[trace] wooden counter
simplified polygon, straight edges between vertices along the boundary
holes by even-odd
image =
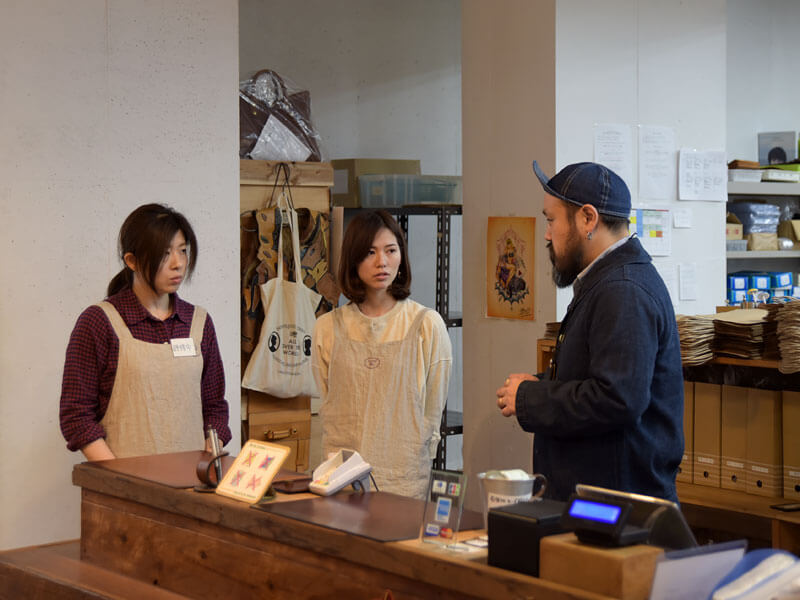
[[[192,598],[229,598],[260,597],[281,598],[324,597],[377,599],[390,589],[395,598],[522,598],[553,599],[604,598],[595,594],[497,568],[438,550],[416,541],[382,542],[251,508],[249,505],[212,494],[201,494],[188,489],[180,489],[85,462],[74,467],[72,482],[82,488],[80,560]],[[277,501],[291,501],[295,496],[280,496]]]
[[[746,538],[751,541],[761,541],[761,545],[786,550],[800,556],[800,512],[783,512],[769,507],[773,504],[788,502],[784,499],[759,496],[737,491],[678,482],[677,488],[682,510],[688,522],[693,529],[714,532],[727,532],[731,537]]]

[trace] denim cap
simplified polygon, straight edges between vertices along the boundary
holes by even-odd
[[[631,210],[631,201],[629,189],[623,180],[615,173],[603,165],[591,162],[583,162],[568,165],[551,178],[546,176],[534,159],[533,169],[545,192],[564,201],[580,206],[588,204],[594,206],[599,213],[613,217],[628,218]]]

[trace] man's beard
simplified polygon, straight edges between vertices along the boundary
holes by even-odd
[[[552,246],[552,242],[547,243],[550,259],[553,266],[552,271],[552,278],[557,287],[562,288],[570,286],[584,267],[584,254],[583,249],[578,238],[577,228],[573,223],[572,225],[565,249],[564,254],[559,260],[557,266],[555,253]]]

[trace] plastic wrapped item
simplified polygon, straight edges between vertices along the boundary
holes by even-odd
[[[322,161],[322,156],[319,143],[321,138],[314,128],[311,119],[311,101],[309,92],[298,88],[273,70],[263,69],[239,85],[240,111],[240,158],[250,158],[258,160],[295,161]]]
[[[777,205],[751,202],[729,202],[726,209],[737,216],[742,223],[744,235],[755,233],[776,233],[780,215],[780,209]]]

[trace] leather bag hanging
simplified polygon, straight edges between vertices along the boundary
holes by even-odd
[[[278,196],[278,207],[282,213],[278,249],[278,269],[277,276],[260,285],[260,293],[265,315],[258,344],[252,354],[242,379],[242,387],[259,391],[278,397],[288,398],[303,395],[316,395],[316,388],[311,367],[312,334],[315,321],[315,311],[322,297],[303,283],[300,266],[298,220],[291,199],[287,164],[280,164],[277,177],[284,175],[284,181]],[[284,280],[283,237],[288,228],[292,244],[294,281]]]

